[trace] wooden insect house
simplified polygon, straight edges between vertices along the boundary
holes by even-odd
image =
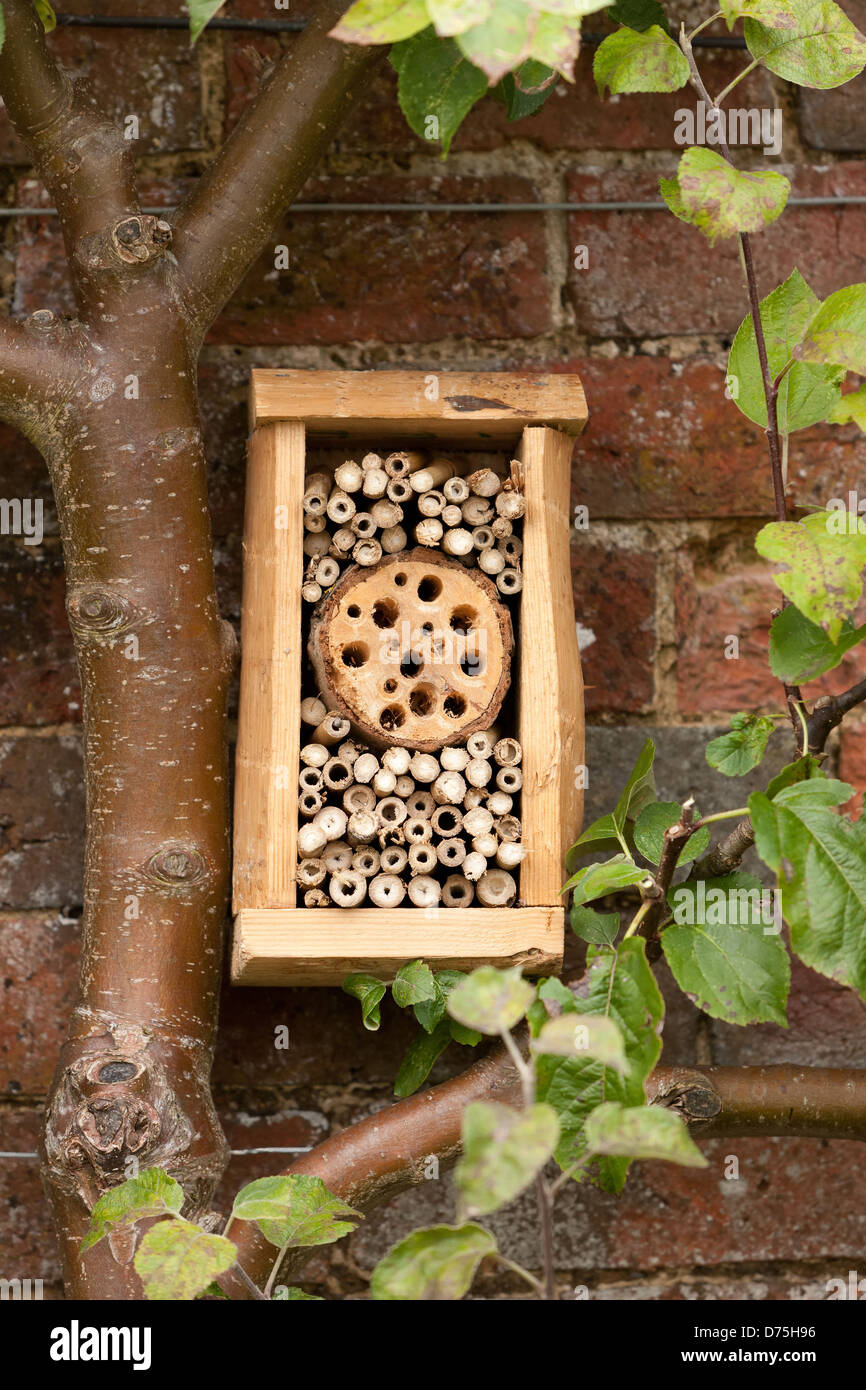
[[[569,572],[570,472],[573,439],[587,419],[583,391],[576,375],[257,370],[252,373],[250,442],[244,539],[241,685],[236,769],[233,980],[242,984],[334,985],[353,972],[389,973],[408,959],[422,958],[435,969],[517,964],[532,974],[556,969],[562,957],[564,860],[580,829],[583,752],[582,684]]]

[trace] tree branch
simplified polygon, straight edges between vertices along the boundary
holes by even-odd
[[[314,19],[276,68],[188,199],[176,213],[176,252],[186,283],[186,297],[193,333],[201,337],[263,248],[281,214],[299,192],[332,141],[336,129],[366,85],[371,67],[382,59],[383,50],[340,43],[326,36],[346,8],[344,0],[322,0]]]
[[[823,750],[830,732],[840,723],[847,712],[856,706],[866,701],[866,679],[838,695],[821,697],[815,704],[812,714],[807,718],[808,742],[810,752],[817,753]]]

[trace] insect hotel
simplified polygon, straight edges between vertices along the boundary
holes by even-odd
[[[569,558],[570,470],[574,438],[587,419],[583,391],[576,375],[258,370],[252,372],[251,427],[245,515],[241,678],[235,802],[233,981],[240,984],[338,985],[351,972],[388,973],[410,958],[423,958],[432,968],[519,965],[530,974],[556,970],[563,950],[565,853],[580,832],[584,709]]]

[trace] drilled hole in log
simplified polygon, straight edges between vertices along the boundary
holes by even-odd
[[[432,602],[440,595],[442,588],[441,580],[437,577],[432,575],[428,575],[423,577],[419,583],[417,592],[419,600],[423,602]]]
[[[400,706],[387,706],[381,713],[379,717],[379,723],[382,728],[388,731],[400,728],[405,720],[405,712]]]
[[[447,696],[443,702],[443,709],[446,715],[451,718],[459,718],[465,711],[466,707],[466,703],[462,696],[453,692]]]
[[[469,678],[476,678],[482,676],[485,670],[485,661],[480,653],[470,649],[461,656],[459,664],[462,672]]]
[[[350,605],[347,610],[347,616],[352,619],[357,619],[361,614],[361,608],[357,605]]]
[[[403,677],[410,680],[420,673],[423,668],[424,663],[418,653],[410,651],[403,656],[400,663],[400,672]]]
[[[369,650],[365,643],[352,643],[343,648],[341,658],[344,665],[351,668],[359,668],[366,664],[369,658]]]
[[[435,693],[430,687],[419,685],[410,692],[409,699],[410,710],[416,715],[422,717],[430,714],[435,704]]]
[[[397,688],[397,682],[393,679],[389,679],[384,682],[383,688],[386,693],[391,694],[395,692]]]
[[[454,630],[460,633],[465,634],[471,631],[477,619],[477,614],[472,610],[468,608],[458,608],[453,613],[450,620],[450,627]]]
[[[379,599],[374,605],[372,612],[373,620],[377,627],[384,629],[394,627],[399,615],[399,608],[395,601],[389,598]]]
[[[399,572],[394,577],[394,581],[395,585],[402,587],[406,585],[407,577],[405,573]]]

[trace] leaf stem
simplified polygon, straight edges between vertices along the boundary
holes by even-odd
[[[623,940],[627,940],[634,935],[651,908],[653,904],[653,899],[646,899],[638,909],[632,921],[623,936]]]
[[[706,825],[728,819],[742,817],[748,815],[748,807],[742,807],[731,810],[717,813],[702,817],[699,821],[695,823],[694,829],[697,830]]]
[[[715,99],[712,105],[719,107],[721,103],[744,77],[745,77],[759,65],[760,59],[754,59],[748,66],[741,71]]]
[[[707,27],[719,19],[724,17],[722,11],[720,10],[699,24],[688,36],[689,42],[693,39]]]
[[[263,1296],[266,1300],[270,1301],[276,1279],[280,1268],[287,1252],[291,1244],[291,1240],[280,1248],[269,1274],[264,1289]]]
[[[232,1268],[238,1273],[242,1281],[249,1289],[254,1299],[259,1300],[267,1300],[268,1295],[261,1290],[250,1277],[239,1261],[236,1261]]]
[[[493,1256],[505,1267],[511,1270],[518,1275],[534,1288],[541,1298],[546,1296],[544,1284],[528,1271],[518,1264],[510,1260],[498,1251],[495,1251]]]

